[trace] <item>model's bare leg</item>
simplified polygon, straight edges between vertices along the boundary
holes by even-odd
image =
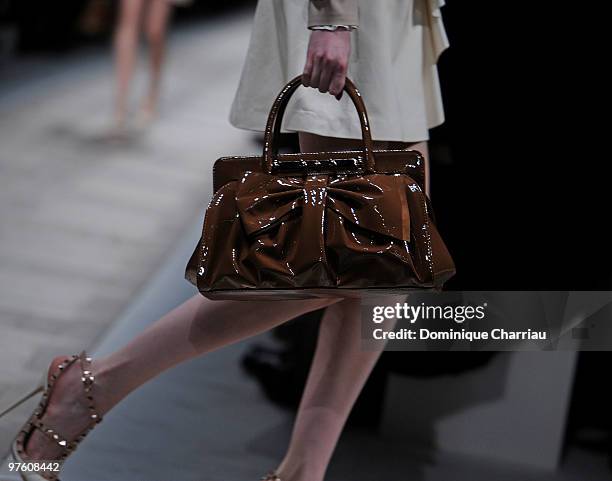
[[[93,393],[98,411],[103,415],[132,391],[150,379],[181,362],[262,332],[305,313],[337,303],[339,299],[330,298],[322,299],[278,301],[211,301],[197,294],[162,317],[117,351],[103,358],[94,359],[92,366],[95,382]],[[88,424],[88,415],[80,377],[80,369],[74,364],[57,380],[46,412],[42,420],[68,437],[75,436]],[[61,453],[58,447],[50,442],[45,435],[35,429],[26,447],[27,456],[32,459],[54,459]],[[59,364],[64,356],[55,358],[53,365]]]
[[[425,168],[426,180],[425,191],[428,197],[430,194],[430,185],[431,181],[430,176],[430,164],[428,144],[427,141],[423,141],[410,144],[410,148],[417,150],[421,152],[425,158]]]
[[[326,470],[347,418],[358,396],[380,355],[380,350],[362,351],[361,342],[361,316],[359,300],[349,299],[328,307],[321,321],[316,350],[305,389],[297,415],[288,451],[277,472],[283,481],[323,481]],[[404,302],[406,296],[390,296],[379,299],[378,305],[394,305],[398,302]],[[395,320],[391,320],[383,327],[390,328]]]
[[[347,418],[357,397],[380,355],[380,351],[366,351],[361,349],[360,302],[355,299],[346,299],[327,308],[321,322],[316,350],[303,396],[299,408],[288,451],[277,472],[283,481],[322,481],[331,457]],[[331,150],[351,150],[360,148],[360,141],[324,137],[300,132],[300,144],[302,152],[311,152]],[[406,296],[391,296],[379,299],[381,305],[393,305],[397,302],[404,302]],[[386,142],[376,142],[376,148],[386,148]]]
[[[155,117],[158,103],[162,70],[165,52],[167,29],[172,10],[171,2],[164,0],[150,0],[150,4],[146,15],[145,24],[145,30],[149,48],[150,66],[150,80],[149,89],[141,108],[141,114],[144,121],[150,121]]]
[[[115,52],[116,93],[114,118],[115,126],[119,129],[123,129],[126,121],[129,86],[132,77],[137,54],[138,39],[142,14],[146,0],[121,0],[119,10],[118,22],[114,38]]]

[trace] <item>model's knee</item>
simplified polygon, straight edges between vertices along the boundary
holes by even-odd
[[[151,26],[146,29],[146,35],[148,43],[153,46],[158,47],[163,46],[165,39],[165,29],[160,26]]]
[[[349,318],[359,317],[360,307],[361,309],[361,303],[360,299],[351,298],[347,298],[338,303],[337,306],[341,313],[343,317]]]
[[[115,32],[115,41],[121,44],[128,42],[136,42],[138,38],[138,29],[136,25],[130,22],[125,21],[119,24]]]

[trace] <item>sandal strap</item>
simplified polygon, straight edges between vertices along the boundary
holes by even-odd
[[[47,400],[52,387],[61,374],[72,364],[78,359],[78,355],[75,354],[67,358],[58,365],[56,369],[51,375],[49,381],[48,379],[47,388],[43,394],[43,398],[41,401],[41,403]]]
[[[95,378],[91,370],[91,364],[92,358],[88,356],[84,349],[80,354],[76,354],[67,359],[60,364],[56,372],[52,374],[48,389],[45,393],[38,410],[34,413],[29,423],[38,429],[65,450],[63,458],[76,449],[80,443],[85,437],[102,419],[95,407],[91,391]],[[66,368],[79,359],[81,370],[81,378],[88,403],[90,422],[71,442],[55,429],[42,422],[37,415],[44,410],[48,401],[47,397],[52,385],[59,376]]]
[[[88,407],[89,409],[91,422],[90,427],[91,429],[96,424],[102,421],[102,417],[96,409],[92,392],[92,388],[94,384],[95,378],[91,369],[91,364],[92,358],[88,356],[84,349],[79,355],[81,371],[81,381],[82,381],[86,397],[88,401]]]
[[[64,449],[66,454],[68,446],[73,446],[66,438],[54,429],[43,423],[40,418],[46,409],[54,384],[58,378],[66,369],[70,365],[76,361],[78,357],[77,355],[72,355],[61,362],[53,373],[46,378],[45,388],[39,403],[21,429],[15,439],[18,453],[24,454],[26,440],[33,429],[39,429],[44,435]]]
[[[59,445],[59,447],[66,451],[73,451],[76,447],[76,443],[73,441],[69,441],[66,436],[62,435],[60,432],[44,423],[39,419],[35,419],[32,423],[33,427],[38,429],[52,441]]]
[[[47,380],[47,384],[40,401],[37,407],[26,422],[17,438],[18,442],[23,450],[23,442],[25,438],[30,432],[32,428],[37,428],[51,440],[66,450],[74,446],[72,442],[68,441],[66,437],[62,435],[55,429],[50,427],[41,421],[40,416],[46,409],[53,386],[58,378],[66,369],[78,359],[78,355],[72,355],[61,362]]]

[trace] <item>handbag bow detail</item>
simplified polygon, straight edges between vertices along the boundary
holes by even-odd
[[[303,233],[315,233],[324,241],[325,218],[332,210],[346,221],[368,231],[406,241],[410,241],[410,220],[407,196],[416,189],[420,190],[417,184],[405,176],[374,174],[358,176],[350,175],[331,177],[323,174],[281,178],[264,173],[254,172],[246,172],[238,185],[236,192],[236,200],[237,210],[247,235],[254,236],[265,231],[294,216],[302,216],[302,223],[310,223],[312,228],[303,227]],[[316,239],[305,239],[312,242]]]

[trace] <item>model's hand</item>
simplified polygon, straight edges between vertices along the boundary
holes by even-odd
[[[311,32],[305,67],[303,74],[303,86],[318,88],[320,92],[328,92],[333,95],[339,100],[342,94],[345,83],[350,53],[350,31],[334,31],[316,30]]]

